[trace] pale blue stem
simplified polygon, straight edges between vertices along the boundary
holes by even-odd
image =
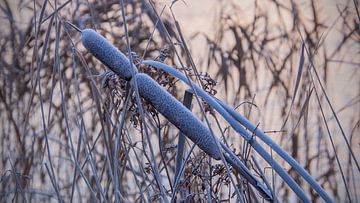
[[[239,122],[253,133],[268,145],[276,152],[294,168],[313,188],[314,190],[318,192],[321,197],[327,202],[332,202],[331,198],[329,196],[324,190],[310,174],[292,157],[285,151],[276,143],[271,139],[260,129],[256,127],[256,126],[243,116],[232,108],[223,102],[217,99],[216,99],[219,104],[228,112]]]
[[[175,76],[183,81],[195,90],[198,95],[202,97],[205,101],[219,112],[231,125],[236,131],[242,135],[263,158],[267,161],[282,178],[297,195],[302,201],[307,202],[311,202],[307,197],[303,191],[299,186],[287,173],[277,161],[273,159],[270,155],[257,141],[253,139],[249,132],[244,129],[234,118],[228,111],[213,98],[209,95],[203,90],[187,79],[184,75],[179,72],[174,68],[165,64],[155,61],[149,60],[141,62],[144,64],[150,65],[163,70]],[[272,148],[298,172],[320,195],[326,202],[332,202],[331,198],[327,194],[318,184],[308,172],[299,165],[296,161],[274,142],[270,139],[263,133],[258,137],[261,139]],[[247,128],[254,131],[255,133],[258,132],[257,137],[261,130],[257,129],[255,125],[251,124],[248,120],[247,122],[243,122],[253,128]]]

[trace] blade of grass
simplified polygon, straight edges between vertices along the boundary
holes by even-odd
[[[178,141],[177,149],[176,154],[175,175],[175,180],[179,178],[178,176],[180,171],[180,169],[183,163],[183,155],[185,148],[185,142],[186,138],[184,134],[180,132],[179,134]],[[184,106],[191,110],[191,106],[193,94],[190,91],[186,90],[184,95],[183,102]]]
[[[311,96],[314,89],[315,88],[311,88],[309,95],[307,96],[305,101],[304,102],[304,103],[301,108],[299,117],[296,123],[289,134],[291,136],[288,136],[288,140],[289,140],[294,136],[294,132],[300,123],[301,120],[304,115],[305,114],[308,107]],[[320,148],[317,149],[320,150]]]
[[[295,84],[294,90],[291,102],[289,110],[286,116],[283,124],[281,128],[281,129],[285,129],[284,128],[286,124],[292,109],[297,92],[299,84],[300,84],[301,77],[304,63],[304,51],[305,45],[306,44],[302,43],[301,48],[300,58],[299,63],[297,75],[296,79]]]

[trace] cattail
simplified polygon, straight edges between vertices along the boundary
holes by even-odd
[[[114,72],[121,78],[126,80],[130,80],[132,76],[131,69],[133,69],[136,74],[137,70],[133,64],[131,64],[127,57],[107,40],[102,36],[92,29],[85,29],[81,31],[81,39],[83,44],[93,55]]]
[[[216,142],[213,138],[209,129],[196,117],[184,106],[169,93],[165,90],[149,76],[141,73],[135,75],[139,92],[142,97],[153,105],[158,111],[181,131],[204,151],[213,158],[219,160],[221,157],[221,155]]]

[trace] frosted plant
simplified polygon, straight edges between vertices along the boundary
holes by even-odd
[[[134,83],[138,88],[139,94],[150,103],[166,118],[188,137],[198,146],[211,157],[218,160],[225,160],[246,179],[267,199],[272,200],[271,192],[259,181],[251,174],[249,170],[231,151],[223,142],[220,146],[217,138],[213,137],[209,129],[184,106],[158,84],[150,77],[144,74],[138,72],[135,66],[131,64],[124,54],[123,54],[103,37],[91,29],[86,29],[81,31],[82,35],[81,39],[85,47],[97,58],[113,71],[121,78],[127,80],[131,80],[133,74],[135,78]],[[287,173],[278,162],[273,159],[267,152],[257,141],[253,140],[249,132],[244,129],[240,124],[253,131],[267,144],[272,148],[300,173],[319,194],[326,202],[331,202],[330,198],[317,182],[293,159],[282,149],[271,140],[259,129],[254,129],[254,125],[243,117],[237,114],[222,102],[215,99],[174,69],[162,63],[154,61],[143,61],[142,63],[162,69],[178,78],[186,83],[200,96],[214,108],[231,124],[233,128],[247,140],[252,146],[273,168],[283,179],[303,202],[311,202],[300,187]],[[224,149],[223,153],[219,146]]]

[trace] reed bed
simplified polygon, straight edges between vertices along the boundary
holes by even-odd
[[[250,3],[218,2],[213,11],[213,34],[200,30],[193,35],[185,31],[188,25],[180,23],[181,15],[176,12],[176,7],[185,5],[193,9],[190,2],[179,1],[167,2],[110,0],[112,1],[4,1],[0,2],[1,23],[4,28],[0,33],[0,121],[1,158],[0,202],[232,202],[288,201],[321,202],[358,202],[360,171],[357,155],[359,151],[360,85],[358,52],[359,48],[359,17],[357,1],[331,1],[336,12],[327,13],[328,1],[280,1],[260,0]],[[200,45],[205,45],[200,54],[194,54]],[[179,101],[184,94],[184,105]]]

